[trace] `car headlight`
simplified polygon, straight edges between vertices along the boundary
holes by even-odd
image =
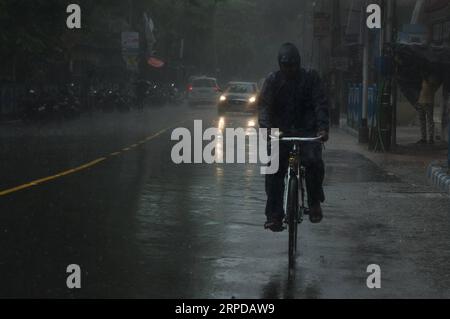
[[[225,101],[226,100],[226,96],[222,95],[220,97],[220,101]]]
[[[252,103],[256,102],[256,97],[254,96],[250,98],[249,101],[251,103]]]

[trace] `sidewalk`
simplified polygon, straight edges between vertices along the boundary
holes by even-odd
[[[444,141],[438,141],[433,145],[418,145],[414,143],[418,140],[419,127],[399,127],[397,130],[397,138],[398,144],[395,149],[388,153],[378,153],[372,152],[367,149],[367,145],[358,144],[357,137],[357,132],[347,126],[343,126],[333,131],[334,138],[332,138],[329,148],[343,148],[357,152],[363,155],[391,174],[396,175],[416,186],[421,186],[425,187],[430,184],[434,186],[437,191],[450,194],[450,177],[447,173],[447,152],[448,144]]]

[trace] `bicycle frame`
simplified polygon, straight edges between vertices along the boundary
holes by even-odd
[[[279,137],[270,135],[271,139],[277,140],[281,142],[293,142],[292,148],[291,148],[288,159],[289,163],[288,170],[285,177],[284,182],[285,187],[284,191],[283,202],[283,206],[284,212],[287,212],[287,203],[289,179],[295,176],[298,181],[301,202],[298,208],[297,217],[297,223],[301,223],[303,220],[303,216],[307,209],[305,206],[305,167],[301,166],[300,151],[300,146],[302,142],[319,142],[322,140],[322,136],[314,137]]]
[[[288,162],[288,169],[284,179],[285,184],[283,202],[283,208],[286,216],[284,222],[288,226],[289,236],[289,274],[292,275],[295,269],[295,265],[297,246],[298,224],[303,221],[303,215],[308,212],[305,206],[305,168],[301,164],[300,152],[301,142],[317,142],[321,141],[322,137],[309,138],[291,137],[275,137],[271,136],[272,139],[277,139],[281,142],[292,142],[292,147],[289,153]],[[293,189],[292,187],[296,187],[298,189]],[[293,212],[294,216],[291,215]]]
[[[301,165],[300,158],[300,142],[295,141],[289,154],[288,161],[289,163],[288,170],[285,176],[284,183],[285,187],[284,192],[283,208],[286,215],[285,223],[288,219],[287,204],[289,188],[288,190],[289,179],[294,177],[297,178],[299,189],[300,194],[299,195],[300,203],[296,218],[297,223],[301,223],[303,220],[303,214],[306,208],[305,206],[304,199],[305,191],[304,186],[305,168]]]

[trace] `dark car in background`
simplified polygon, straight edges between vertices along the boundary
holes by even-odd
[[[250,113],[255,114],[257,111],[257,104],[258,96],[259,92],[257,83],[253,82],[229,82],[226,87],[224,93],[220,96],[218,104],[218,114],[224,114],[228,112],[237,112]]]

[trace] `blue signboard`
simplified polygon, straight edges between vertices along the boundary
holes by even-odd
[[[348,105],[347,116],[347,125],[355,129],[359,129],[362,117],[362,84],[350,84],[349,87]],[[368,119],[367,117],[369,127],[376,124],[377,98],[377,85],[371,85],[368,89]]]

